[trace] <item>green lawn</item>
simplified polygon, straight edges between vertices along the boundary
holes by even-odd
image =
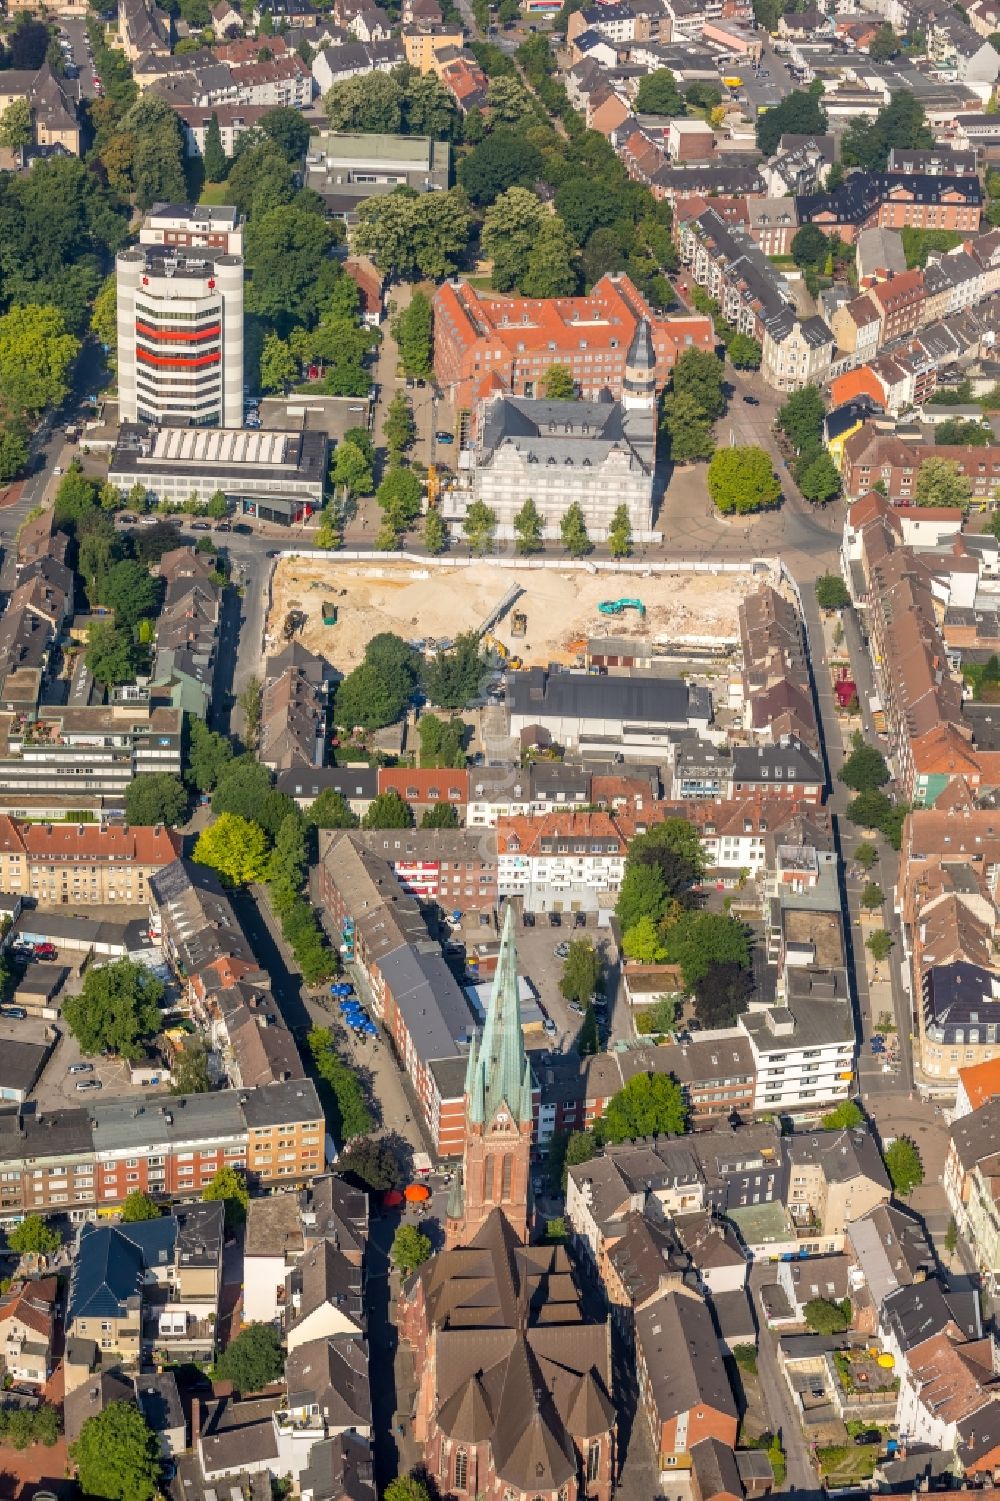
[[[226,182],[220,183],[206,183],[201,191],[199,202],[208,205],[222,205],[228,201],[228,190]]]

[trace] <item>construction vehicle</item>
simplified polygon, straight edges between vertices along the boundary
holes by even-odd
[[[525,612],[517,611],[513,611],[511,621],[511,634],[515,637],[521,637],[525,636],[527,628],[527,616]]]
[[[519,656],[513,655],[503,642],[489,631],[482,636],[483,644],[487,650],[494,653],[505,668],[512,670],[520,670],[523,666],[523,661]]]
[[[627,609],[633,609],[644,617],[646,611],[642,600],[631,598],[621,598],[617,600],[602,601],[598,605],[598,610],[603,614],[616,616],[621,614]]]

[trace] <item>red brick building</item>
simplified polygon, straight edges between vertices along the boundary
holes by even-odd
[[[914,269],[892,277],[870,288],[866,294],[877,306],[882,326],[880,343],[885,343],[914,331],[922,323],[925,298],[924,278],[921,269]]]
[[[438,289],[434,299],[434,366],[439,384],[459,408],[471,408],[481,383],[489,376],[505,390],[529,398],[541,395],[543,375],[553,363],[570,368],[581,397],[598,400],[606,392],[615,400],[621,397],[628,349],[642,322],[649,323],[656,360],[657,388],[665,386],[676,359],[689,347],[711,352],[717,343],[710,318],[698,315],[657,318],[627,274],[605,274],[586,297],[535,299],[484,294],[464,282],[449,282]]]
[[[395,767],[379,767],[378,772],[378,794],[394,791],[410,805],[416,815],[445,802],[455,807],[463,820],[465,807],[468,801],[469,773],[467,769],[438,769]]]
[[[700,1297],[686,1292],[672,1292],[635,1313],[636,1352],[640,1400],[648,1418],[657,1448],[660,1469],[671,1467],[690,1469],[692,1448],[702,1440],[715,1438],[730,1449],[735,1448],[738,1426],[738,1412],[708,1307]]]

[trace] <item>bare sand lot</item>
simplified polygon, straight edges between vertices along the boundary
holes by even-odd
[[[278,560],[267,627],[269,652],[280,649],[283,624],[290,611],[301,611],[308,617],[298,637],[310,649],[324,654],[343,673],[360,663],[367,641],[380,632],[393,632],[408,640],[439,642],[480,626],[514,583],[524,590],[515,608],[528,616],[525,636],[512,638],[510,610],[494,629],[495,636],[529,665],[574,661],[585,638],[600,636],[634,638],[683,647],[736,640],[738,604],[760,582],[740,573],[716,576],[700,574],[628,575],[572,569],[534,570],[478,564],[465,568],[422,566],[409,562],[338,562],[336,558],[304,559],[291,557]],[[622,598],[642,600],[645,616],[630,608],[617,617],[600,613],[598,602]],[[323,624],[323,603],[336,605],[337,624]]]

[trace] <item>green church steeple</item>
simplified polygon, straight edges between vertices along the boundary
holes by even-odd
[[[466,1079],[468,1119],[475,1124],[488,1125],[505,1105],[515,1122],[530,1122],[532,1118],[532,1077],[524,1046],[520,1015],[517,960],[512,905],[506,906],[497,967],[481,1036],[473,1041],[469,1056]]]

